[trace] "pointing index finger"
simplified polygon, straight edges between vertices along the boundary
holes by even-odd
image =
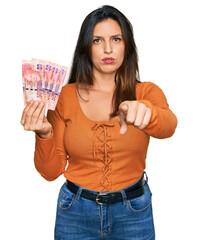
[[[126,102],[124,102],[120,104],[119,109],[118,121],[120,125],[120,134],[122,135],[126,133],[128,129],[128,127],[126,121],[126,116],[128,112],[128,106]]]

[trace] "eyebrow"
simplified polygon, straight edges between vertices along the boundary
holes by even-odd
[[[117,34],[115,35],[110,36],[112,37],[116,37],[121,36],[122,38],[122,34]],[[101,38],[101,36],[92,36],[96,38]]]

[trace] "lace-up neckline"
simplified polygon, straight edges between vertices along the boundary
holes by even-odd
[[[93,132],[93,161],[98,161],[103,163],[103,166],[101,170],[102,172],[102,177],[100,183],[103,189],[103,191],[110,191],[111,187],[111,183],[110,176],[111,172],[112,154],[112,147],[111,143],[112,141],[109,127],[110,128],[114,127],[117,122],[118,124],[118,120],[116,119],[111,120],[107,121],[95,121],[88,118],[84,113],[80,105],[77,93],[76,86],[75,88],[75,96],[79,110],[84,119],[85,119],[91,123],[91,129]]]
[[[109,191],[111,187],[111,182],[109,177],[111,172],[112,152],[111,140],[111,135],[109,129],[109,128],[114,127],[114,123],[96,123],[92,125],[91,130],[92,130],[94,134],[93,151],[93,156],[94,160],[97,160],[102,162],[103,163],[102,172],[102,178],[100,182],[101,186],[103,187],[103,191]],[[97,148],[96,146],[97,143]]]

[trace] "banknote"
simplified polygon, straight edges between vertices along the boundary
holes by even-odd
[[[54,110],[56,106],[62,87],[64,84],[68,68],[59,64],[54,63],[44,60],[32,58],[31,60],[22,60],[22,78],[23,88],[24,104],[26,105],[30,100],[34,100],[43,101],[45,104],[46,109]]]
[[[52,110],[56,108],[55,107],[57,103],[62,87],[64,83],[65,78],[67,73],[67,68],[63,66],[61,66],[60,71],[59,77],[53,88],[52,93],[52,107],[51,105]]]
[[[41,100],[41,97],[38,90],[40,82],[42,78],[42,77],[38,71],[35,71],[35,66],[31,61],[23,60],[22,63],[22,74],[23,88],[24,102],[25,106],[27,103],[28,102],[32,100]]]

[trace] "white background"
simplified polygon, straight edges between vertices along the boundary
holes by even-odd
[[[169,105],[178,118],[178,126],[175,134],[172,138],[163,140],[151,139],[147,160],[147,171],[149,178],[149,183],[153,193],[153,208],[157,240],[193,240],[198,239],[197,224],[198,209],[197,204],[197,153],[198,143],[197,138],[198,134],[197,127],[198,116],[197,111],[197,85],[198,75],[197,71],[198,41],[197,27],[198,19],[196,0],[150,0],[106,1],[86,0],[82,1],[50,0],[26,0],[11,1],[7,0],[0,3],[0,22],[1,26],[0,49],[1,82],[0,107],[1,111],[0,122],[1,131],[0,188],[0,214],[1,222],[0,239],[5,240],[17,239],[26,240],[52,240],[53,236],[57,197],[60,187],[64,181],[63,175],[53,182],[46,182],[35,170],[33,161],[34,147],[35,142],[34,133],[24,131],[20,123],[21,116],[23,109],[23,102],[21,72],[21,59],[39,58],[70,66],[73,53],[81,24],[83,20],[89,12],[104,4],[110,4],[116,7],[126,15],[133,25],[135,38],[139,53],[139,62],[141,81],[152,81],[162,88],[168,100]]]

